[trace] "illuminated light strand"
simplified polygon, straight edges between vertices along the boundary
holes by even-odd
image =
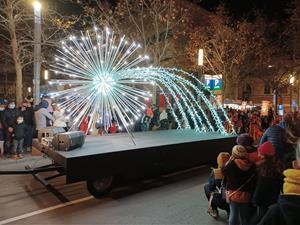
[[[219,132],[222,134],[227,134],[223,124],[213,105],[209,99],[205,96],[204,91],[208,92],[215,102],[217,97],[201,82],[194,76],[180,69],[170,68],[138,67],[138,65],[150,59],[148,55],[137,55],[137,50],[141,48],[140,44],[133,42],[129,45],[124,36],[118,39],[114,32],[107,28],[103,30],[95,28],[93,32],[81,32],[79,36],[71,36],[62,42],[62,48],[55,57],[56,64],[52,65],[52,69],[57,74],[68,76],[69,79],[50,80],[51,85],[64,85],[67,89],[52,94],[51,97],[58,100],[58,105],[65,111],[67,118],[73,119],[73,124],[71,129],[78,127],[87,117],[88,121],[88,131],[93,130],[98,122],[107,131],[112,124],[112,120],[115,120],[120,128],[124,128],[129,134],[133,129],[135,121],[140,119],[147,106],[144,100],[149,100],[152,96],[152,94],[143,89],[148,86],[156,85],[165,98],[166,102],[175,121],[178,125],[178,129],[183,129],[182,124],[185,123],[185,129],[191,129],[190,121],[192,121],[196,131],[201,132]],[[197,94],[209,110],[211,115],[211,122],[204,111],[203,107],[194,96],[193,91]],[[217,106],[228,123],[232,125],[225,111],[219,103]],[[196,82],[196,85],[182,76],[187,76]],[[174,102],[175,108],[169,100],[170,95]]]

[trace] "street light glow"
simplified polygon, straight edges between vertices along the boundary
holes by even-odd
[[[291,76],[289,82],[290,84],[294,84],[295,80],[295,76]]]
[[[203,49],[199,49],[198,52],[198,64],[199,66],[203,66]]]
[[[38,11],[42,10],[41,9],[41,3],[38,1],[34,1],[33,4],[34,9]]]
[[[45,70],[44,73],[44,79],[47,80],[49,79],[49,74],[48,70]]]

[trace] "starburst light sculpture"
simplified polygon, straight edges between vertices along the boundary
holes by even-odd
[[[57,99],[59,107],[65,110],[67,118],[73,119],[73,128],[78,127],[84,121],[88,121],[87,125],[90,131],[99,125],[107,131],[113,122],[117,123],[120,130],[125,130],[130,133],[136,121],[140,120],[152,96],[151,91],[154,85],[165,96],[165,100],[172,116],[177,123],[178,129],[194,129],[199,132],[219,132],[227,135],[224,122],[231,124],[229,119],[221,105],[217,103],[216,98],[203,83],[191,74],[179,69],[169,68],[139,67],[149,61],[149,56],[137,53],[142,46],[135,42],[129,43],[124,36],[118,37],[114,32],[107,28],[101,30],[95,27],[93,31],[81,32],[80,36],[71,35],[67,40],[62,41],[62,48],[55,57],[56,64],[51,66],[53,71],[64,78],[50,81],[50,84],[63,86],[64,90],[51,93],[51,97]],[[220,113],[224,120],[220,120]]]

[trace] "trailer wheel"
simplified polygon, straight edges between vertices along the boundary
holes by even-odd
[[[94,196],[95,198],[99,198],[110,191],[112,187],[113,181],[114,180],[113,176],[107,176],[105,177],[95,178],[88,180],[87,181],[87,188],[90,194]]]

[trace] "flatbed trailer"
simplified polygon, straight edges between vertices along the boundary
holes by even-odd
[[[67,184],[82,181],[86,181],[89,192],[95,197],[99,197],[108,192],[113,186],[114,182],[120,178],[125,179],[133,179],[157,176],[157,175],[169,173],[198,166],[215,160],[219,152],[224,151],[230,152],[235,142],[236,136],[226,136],[215,133],[198,133],[192,130],[168,130],[164,131],[154,131],[133,133],[134,136],[135,146],[126,133],[122,133],[100,136],[87,136],[84,145],[80,148],[70,151],[57,151],[45,148],[40,148],[40,150],[53,160],[56,170],[60,173],[56,177],[60,175],[65,175]],[[41,177],[35,177],[41,182]]]

